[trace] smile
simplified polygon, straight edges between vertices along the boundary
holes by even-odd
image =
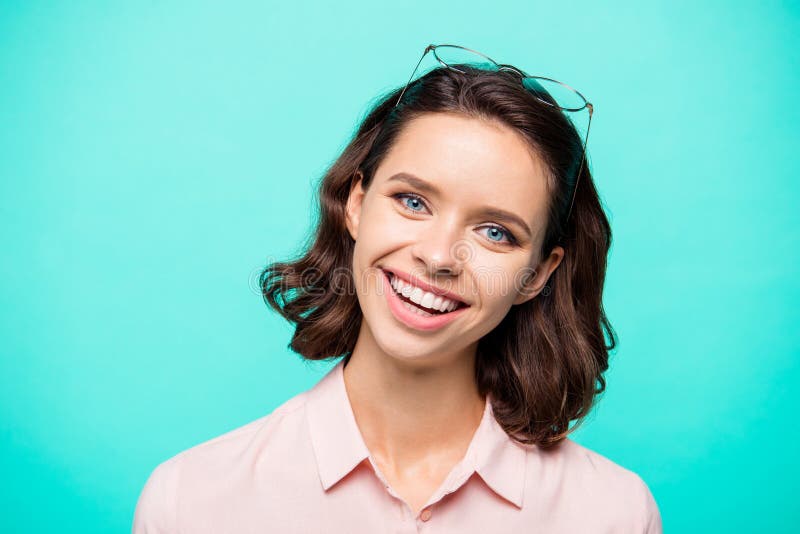
[[[384,287],[389,306],[396,318],[411,328],[428,331],[437,330],[450,323],[460,316],[470,306],[465,303],[426,291],[399,278],[392,273],[382,269],[384,282]]]

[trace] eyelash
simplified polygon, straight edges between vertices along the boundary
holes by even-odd
[[[508,242],[504,243],[490,240],[492,243],[510,246],[518,246],[518,241],[510,231],[499,225],[484,225],[484,227],[495,228],[506,234]],[[413,193],[397,193],[390,196],[394,199],[399,199],[405,197],[415,198],[425,205],[424,200],[420,196]],[[413,210],[400,201],[402,207],[407,211],[413,213],[420,213],[417,211]]]

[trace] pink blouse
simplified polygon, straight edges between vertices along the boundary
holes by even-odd
[[[342,359],[315,386],[289,399],[269,415],[180,453],[157,466],[145,484],[137,504],[133,525],[133,534],[179,533],[346,533],[350,534],[417,533],[495,534],[508,532],[662,534],[660,511],[646,483],[638,475],[567,438],[553,450],[545,452],[537,447],[520,445],[509,438],[494,418],[489,397],[482,418],[465,454],[416,516],[389,484],[376,465],[360,434],[345,388]]]

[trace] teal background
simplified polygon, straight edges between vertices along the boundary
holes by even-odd
[[[378,94],[404,83],[428,43],[459,43],[536,74],[555,77],[581,90],[596,105],[588,153],[615,232],[604,302],[620,338],[600,405],[572,438],[640,474],[657,498],[666,532],[790,532],[798,525],[797,391],[800,380],[798,163],[800,6],[797,2],[530,2],[467,3],[441,0],[379,4],[374,2],[1,2],[0,7],[0,441],[0,532],[127,532],[140,490],[154,466],[182,450],[260,417],[317,381],[331,365],[304,363],[286,348],[293,330],[263,305],[255,280],[261,266],[294,253],[310,228],[315,186]]]

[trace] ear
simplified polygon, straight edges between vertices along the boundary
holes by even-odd
[[[559,246],[555,246],[548,257],[540,263],[535,273],[524,285],[519,291],[518,295],[514,300],[513,305],[521,304],[533,298],[541,292],[553,272],[558,266],[562,260],[564,255],[564,249]]]
[[[350,190],[346,205],[346,226],[353,240],[357,239],[361,210],[363,198],[365,193],[362,186],[363,174],[361,170],[357,170],[353,177],[353,181],[351,183]]]

